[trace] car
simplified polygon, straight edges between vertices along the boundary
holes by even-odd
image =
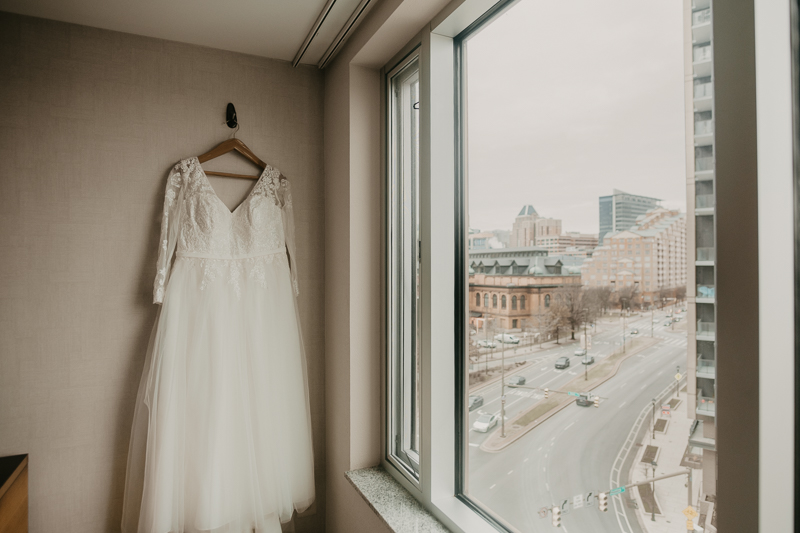
[[[495,336],[495,340],[508,344],[519,344],[521,339],[511,334],[499,334]]]
[[[635,328],[631,330],[630,335],[637,335],[639,333],[638,329],[635,329]]]
[[[580,394],[580,395],[575,401],[578,406],[590,406],[593,404],[593,400],[589,394]]]
[[[498,345],[493,341],[489,340],[481,340],[477,341],[477,347],[488,348],[494,348]]]
[[[568,357],[564,356],[558,358],[555,364],[555,368],[558,369],[564,369],[570,366],[570,361]]]
[[[473,428],[477,431],[485,433],[489,431],[492,427],[496,426],[498,421],[498,416],[493,414],[483,413],[473,424]]]
[[[672,312],[669,312],[666,316],[666,317],[671,318],[673,316]]]
[[[582,364],[587,365],[594,364],[595,360],[594,356],[590,355],[585,355],[582,360]]]
[[[586,349],[582,348],[581,349],[575,350],[574,355],[577,356],[582,356],[586,355],[587,351]]]
[[[469,411],[472,411],[482,406],[484,402],[483,397],[479,395],[469,395]]]
[[[677,317],[672,320],[675,322],[677,322],[681,321],[681,317]]]
[[[518,375],[517,376],[513,376],[507,383],[507,385],[514,386],[518,386],[523,385],[526,383],[526,379],[524,376]]]
[[[668,321],[665,321],[663,325],[666,326],[670,326],[672,323],[672,321],[670,320],[666,320]]]

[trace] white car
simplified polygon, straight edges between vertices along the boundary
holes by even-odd
[[[481,340],[477,341],[477,347],[488,348],[494,348],[498,345],[493,341],[489,340]]]
[[[498,420],[498,416],[492,414],[484,413],[474,422],[473,427],[476,431],[486,433],[492,428],[497,425]]]
[[[585,349],[576,349],[574,353],[575,356],[584,356],[587,354],[587,350]]]
[[[521,339],[511,334],[500,334],[495,336],[495,339],[504,343],[513,344],[519,344]]]

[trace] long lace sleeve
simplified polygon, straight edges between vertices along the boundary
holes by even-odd
[[[163,302],[165,288],[169,275],[171,261],[177,242],[180,214],[183,192],[181,170],[177,165],[170,173],[167,182],[162,218],[157,265],[157,272],[155,280],[153,302],[159,304]]]
[[[282,219],[286,246],[290,262],[291,280],[295,291],[295,295],[299,295],[299,291],[297,265],[297,258],[295,242],[295,231],[291,190],[289,182],[285,177],[280,177],[280,196],[282,203]]]

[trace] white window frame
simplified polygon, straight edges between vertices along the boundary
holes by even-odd
[[[449,529],[464,532],[493,533],[498,531],[473,508],[454,496],[455,458],[453,413],[456,406],[453,362],[454,350],[453,290],[457,273],[453,268],[455,224],[452,193],[455,187],[455,103],[453,37],[488,10],[497,0],[453,0],[395,57],[402,57],[412,46],[420,49],[421,138],[420,155],[420,218],[423,256],[428,258],[423,267],[423,279],[422,430],[419,483],[413,484],[388,461],[382,461],[390,474],[396,479]],[[792,511],[789,505],[778,506],[794,496],[791,492],[791,472],[784,462],[767,464],[762,471],[761,501],[752,503],[761,508],[761,524],[780,524],[779,529],[792,523]],[[790,424],[781,425],[783,439],[775,439],[775,425],[767,425],[765,416],[760,443],[762,459],[777,448],[784,452],[793,444]],[[770,500],[767,479],[773,484],[778,471],[785,491],[781,500]],[[745,29],[751,21],[747,10],[731,11],[725,30],[730,33],[734,25],[730,21],[740,19]],[[781,49],[763,31],[755,40],[764,48]],[[765,137],[759,136],[759,152],[767,151]],[[720,471],[739,471],[738,466],[720,465]],[[777,392],[761,390],[762,401]],[[747,101],[731,90],[728,98]],[[762,367],[768,366],[769,358],[762,353]],[[772,20],[785,18],[786,14],[779,12]],[[772,114],[785,118],[782,108]],[[761,1],[760,14],[769,11]],[[758,133],[776,133],[768,127]],[[772,11],[780,11],[781,5],[772,5]],[[624,248],[616,243],[610,248]],[[732,53],[726,51],[728,62]],[[726,512],[734,513],[729,505]]]

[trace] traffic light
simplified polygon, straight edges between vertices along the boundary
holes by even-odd
[[[561,525],[561,511],[560,507],[556,505],[556,506],[552,507],[551,512],[552,510],[552,525],[555,527],[560,527]]]
[[[545,399],[549,398],[549,388],[546,388],[544,389]]]
[[[599,396],[595,396],[594,401],[594,406],[597,408],[599,408],[600,400]]]
[[[598,506],[601,511],[606,512],[607,512],[608,508],[608,494],[604,492],[598,494]]]

